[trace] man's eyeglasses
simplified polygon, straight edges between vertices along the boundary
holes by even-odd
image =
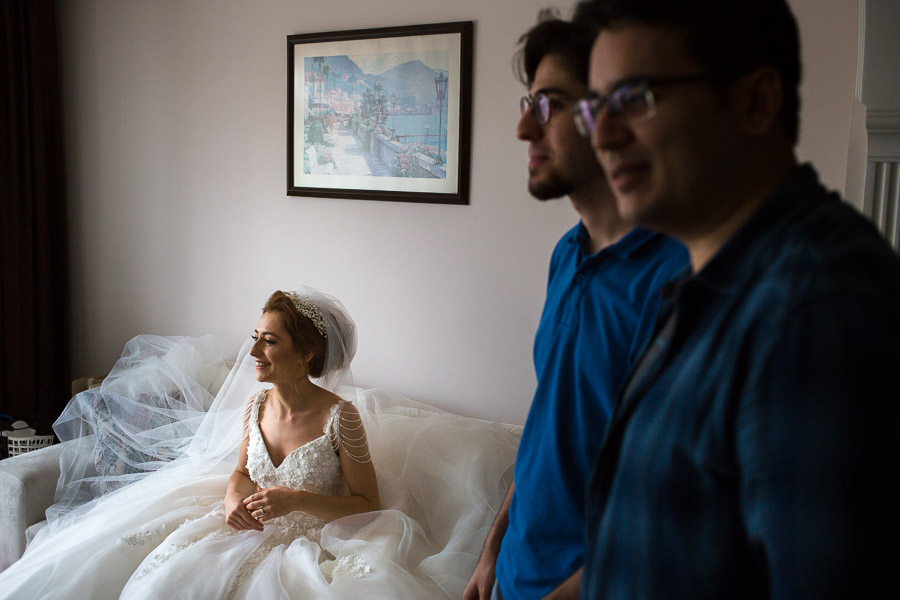
[[[563,107],[563,103],[559,100],[544,92],[539,92],[533,96],[523,96],[520,100],[520,114],[524,116],[531,109],[536,121],[541,125],[546,125],[549,121],[551,117],[553,108],[558,109]]]
[[[708,81],[710,77],[700,74],[671,78],[639,78],[621,83],[608,95],[595,95],[576,101],[572,108],[577,129],[582,136],[590,137],[595,125],[597,116],[604,107],[608,107],[611,115],[616,118],[620,118],[633,122],[639,122],[651,118],[655,114],[656,98],[652,88],[662,86],[693,82]]]

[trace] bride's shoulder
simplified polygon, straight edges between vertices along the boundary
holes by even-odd
[[[359,419],[359,412],[355,405],[351,401],[338,397],[332,409],[335,414],[339,414],[343,418],[351,417]]]
[[[267,398],[267,389],[263,389],[253,393],[248,399],[245,406],[245,411],[249,413],[255,408],[260,406],[264,404]]]
[[[265,401],[267,397],[267,388],[256,392],[251,395],[245,405],[242,421],[243,425],[243,436],[247,438],[248,432],[248,423],[254,420],[258,420],[258,416],[254,419],[254,412],[258,412],[259,408]]]
[[[328,432],[330,433],[333,447],[336,451],[343,450],[346,455],[355,461],[361,463],[369,462],[371,459],[369,454],[365,430],[359,411],[353,403],[347,400],[339,399],[332,407],[332,416],[329,420]]]
[[[348,414],[356,414],[358,419],[358,414],[353,404],[333,392],[323,389],[320,399],[323,411],[327,411],[326,430],[335,426],[339,420],[346,418]]]
[[[341,415],[358,413],[353,403],[328,390],[326,401],[329,408],[329,414],[333,417]]]
[[[341,430],[346,428],[348,424],[354,424],[361,423],[361,416],[356,406],[350,401],[333,394],[334,398],[329,410],[330,417],[328,421],[333,426],[335,430]]]

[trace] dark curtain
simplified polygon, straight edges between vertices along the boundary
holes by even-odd
[[[0,412],[38,428],[38,434],[50,434],[50,427],[68,399],[70,386],[69,359],[69,314],[67,222],[64,177],[61,100],[54,0],[0,0],[0,125],[0,192],[3,196],[0,211],[0,407]]]

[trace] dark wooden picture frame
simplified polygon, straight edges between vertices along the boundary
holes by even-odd
[[[291,35],[287,36],[287,195],[468,205],[471,145],[473,22],[461,22]]]

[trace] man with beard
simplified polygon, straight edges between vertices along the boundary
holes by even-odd
[[[585,96],[589,55],[593,37],[591,31],[543,13],[541,21],[520,39],[519,66],[528,94],[521,101],[517,137],[528,143],[528,190],[541,201],[568,196],[581,221],[557,243],[551,259],[546,300],[533,350],[538,383],[517,455],[514,478],[463,598],[469,600],[541,598],[554,591],[554,597],[576,597],[584,548],[584,498],[586,482],[619,387],[652,328],[657,310],[659,287],[688,265],[685,248],[670,238],[624,224],[618,215],[615,201],[588,142],[577,131],[571,108],[575,100]]]

